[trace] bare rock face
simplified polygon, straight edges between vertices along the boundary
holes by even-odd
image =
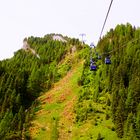
[[[27,41],[27,39],[24,39],[23,41],[23,45],[22,49],[26,50],[24,51],[29,51],[30,52],[38,58],[40,59],[39,53],[38,55],[35,50],[31,48],[30,47]]]
[[[53,40],[59,40],[57,41],[67,42],[62,36],[58,35],[54,35],[53,38]]]
[[[30,48],[27,42],[27,40],[23,40],[23,47],[22,48],[26,50],[28,50]]]

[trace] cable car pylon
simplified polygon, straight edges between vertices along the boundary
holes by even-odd
[[[83,46],[85,39],[84,41],[84,37],[87,35],[84,33],[82,33],[78,35],[82,37],[82,44]]]

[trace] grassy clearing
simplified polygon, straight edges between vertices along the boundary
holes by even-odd
[[[77,95],[79,91],[79,88],[77,84],[77,80],[81,73],[82,69],[82,62],[80,62],[71,69],[64,78],[57,82],[51,90],[41,96],[38,100],[39,100],[41,104],[40,106],[36,108],[36,112],[35,119],[32,123],[32,127],[30,129],[30,133],[33,140],[45,140],[68,139],[71,137],[71,126],[73,126],[74,118],[73,107],[75,103]]]
[[[109,112],[110,114],[110,109],[106,110],[105,104],[101,103],[95,103],[90,101],[92,105],[93,107],[94,105],[94,111],[92,115],[88,116],[88,120],[85,121],[81,123],[75,123],[75,117],[74,109],[79,92],[80,88],[77,84],[77,79],[81,76],[82,68],[82,62],[81,62],[74,64],[72,69],[68,72],[66,76],[59,81],[60,82],[55,83],[53,88],[41,96],[40,96],[38,100],[39,100],[41,104],[36,108],[37,113],[36,111],[35,120],[31,123],[33,124],[31,128],[30,129],[30,133],[33,140],[97,140],[98,137],[105,138],[102,140],[119,140],[116,135],[113,124],[111,118],[106,119],[106,113]],[[83,103],[88,106],[89,105],[88,101],[87,103]]]

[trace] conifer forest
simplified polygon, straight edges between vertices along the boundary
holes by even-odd
[[[0,140],[80,140],[129,140],[140,140],[140,28],[133,27],[131,24],[127,23],[126,25],[122,24],[118,25],[113,29],[111,29],[101,38],[96,46],[92,47],[82,42],[75,38],[71,38],[60,34],[48,34],[43,37],[28,37],[23,40],[24,44],[22,48],[16,52],[12,58],[0,61]],[[32,132],[33,123],[37,118],[43,107],[41,109],[42,102],[39,96],[47,96],[51,94],[50,90],[55,89],[56,82],[57,83],[67,76],[69,76],[67,81],[63,82],[63,86],[59,86],[59,88],[64,87],[68,88],[62,91],[65,96],[66,97],[58,101],[57,100],[49,101],[46,97],[44,110],[48,111],[45,117],[50,115],[52,110],[56,108],[54,112],[59,115],[51,115],[50,127],[46,123],[40,122],[44,125],[38,125],[38,128],[33,130],[37,132]],[[65,118],[70,111],[73,116],[72,120],[62,121],[61,113],[63,109],[67,109],[63,105],[66,100],[68,100],[72,107],[63,117]],[[51,93],[59,98],[59,94],[56,89]],[[71,121],[70,129],[63,127]],[[46,137],[41,138],[41,135],[44,135],[47,134],[48,138]],[[79,73],[72,77],[73,72]],[[76,87],[70,89],[70,84]],[[91,65],[96,67],[92,70]],[[73,78],[69,84],[70,78]],[[109,63],[105,60],[109,59]],[[53,105],[48,104],[53,102]]]

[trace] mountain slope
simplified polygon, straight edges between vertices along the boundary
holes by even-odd
[[[80,88],[77,84],[77,80],[80,76],[82,71],[82,65],[83,61],[81,61],[73,67],[67,74],[65,77],[55,84],[53,88],[49,91],[44,94],[40,97],[39,96],[38,100],[40,103],[39,107],[40,109],[36,112],[35,119],[32,123],[33,126],[30,128],[30,132],[32,137],[32,139],[36,139],[45,140],[47,136],[47,139],[55,139],[66,140],[71,139],[71,133],[74,123],[75,113],[74,115],[73,108],[74,106],[76,101],[78,92]]]
[[[40,94],[40,93],[48,90],[52,87],[54,83],[58,81],[70,70],[72,65],[70,60],[65,58],[66,56],[75,55],[73,54],[81,51],[83,47],[78,39],[71,38],[60,36],[64,39],[63,41],[59,40],[53,39],[54,34],[50,34],[43,37],[34,37],[32,36],[24,39],[23,44],[23,48],[17,51],[11,59],[3,60],[5,61],[0,61],[0,140],[11,139],[29,139],[28,130],[32,116],[32,110],[37,98]],[[73,61],[77,61],[81,56],[82,59],[82,54],[80,55]],[[62,66],[63,59],[65,61]]]
[[[6,60],[0,62],[0,140],[13,140],[30,139],[29,131],[30,132],[32,139],[71,140],[113,140],[139,140],[140,138],[140,57],[140,29],[133,27],[129,24],[125,25],[117,25],[116,29],[111,29],[99,42],[95,49],[90,48],[88,45],[83,44],[77,39],[73,39],[59,35],[52,34],[41,37],[30,37],[24,40],[25,46],[24,48],[16,52],[13,58]],[[90,71],[91,62],[98,67],[96,67],[96,71]],[[108,59],[112,62],[108,65],[104,62]],[[57,38],[53,38],[54,35]]]
[[[36,111],[33,121],[31,123],[30,131],[31,139],[40,140],[76,140],[80,140],[91,139],[96,140],[99,134],[103,134],[101,135],[105,137],[105,140],[107,140],[115,138],[115,140],[119,140],[114,130],[113,132],[114,126],[111,118],[107,120],[105,119],[106,117],[105,105],[101,103],[91,102],[94,107],[95,110],[96,108],[96,112],[91,116],[92,118],[91,120],[89,119],[83,123],[76,122],[77,112],[74,111],[77,110],[77,105],[80,95],[81,86],[78,86],[78,81],[81,76],[81,74],[83,70],[83,61],[79,61],[81,62],[76,63],[72,68],[67,74],[67,75],[58,82],[54,84],[53,88],[48,91],[38,98],[38,107],[37,105],[35,109]],[[88,109],[88,103],[83,103],[86,109],[87,107]],[[86,112],[86,110],[83,110],[83,116]]]
[[[102,131],[107,129],[101,129],[103,128],[101,124],[107,123],[109,119],[113,123],[107,127],[113,132],[116,131],[117,137],[114,136],[114,139],[118,139],[139,140],[140,138],[140,77],[140,28],[137,29],[129,24],[125,25],[117,25],[115,29],[111,29],[100,41],[96,49],[96,53],[93,53],[92,58],[97,67],[97,71],[90,72],[89,68],[90,62],[90,54],[84,63],[84,67],[80,81],[82,88],[80,95],[78,99],[76,110],[76,119],[77,123],[84,123],[89,120],[97,122],[97,126],[99,126],[99,133],[98,137],[104,137],[104,139],[110,139],[108,132]],[[111,59],[111,64],[105,64],[105,58]],[[96,106],[96,104],[100,104],[103,110],[99,110]],[[98,59],[98,55],[102,57],[102,59]],[[103,113],[105,116],[103,119]]]

